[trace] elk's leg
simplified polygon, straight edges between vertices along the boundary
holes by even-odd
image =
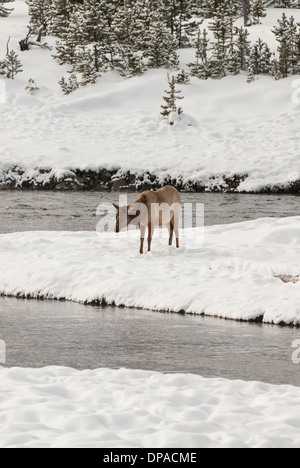
[[[145,233],[146,229],[145,226],[140,226],[140,254],[143,254],[144,244]]]
[[[174,232],[175,230],[176,244],[176,248],[179,248],[179,232],[178,223],[175,222],[173,226]]]
[[[151,244],[154,230],[154,226],[153,228],[152,223],[149,223],[148,226],[148,251],[151,251]]]
[[[169,238],[169,246],[172,246],[173,241],[174,225],[172,220],[171,219],[169,226],[168,224]]]

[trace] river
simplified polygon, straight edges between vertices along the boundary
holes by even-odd
[[[69,302],[21,300],[10,298],[0,298],[0,339],[6,342],[6,366],[39,367],[49,365],[63,365],[81,369],[103,367],[115,368],[124,367],[167,372],[178,372],[199,374],[205,377],[222,377],[232,379],[255,380],[277,384],[290,384],[300,386],[300,366],[292,363],[292,342],[299,338],[299,330],[267,325],[235,322],[206,317],[159,313],[144,310],[86,306]],[[97,224],[96,209],[100,203],[117,202],[119,193],[64,193],[13,191],[0,194],[1,233],[32,230],[94,230]],[[205,203],[205,225],[239,222],[262,217],[278,217],[300,215],[300,197],[291,196],[225,194],[181,194],[184,202]],[[130,202],[136,198],[136,194],[129,194]]]

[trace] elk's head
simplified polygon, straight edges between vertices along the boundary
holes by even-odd
[[[130,205],[121,207],[113,203],[114,208],[115,206],[116,212],[116,232],[118,233],[124,230],[126,230],[130,223],[134,224],[132,225],[139,224],[133,222],[137,217],[140,213],[138,211],[133,214],[129,212],[132,211],[132,207]]]

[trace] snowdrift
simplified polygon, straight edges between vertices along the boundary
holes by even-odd
[[[105,369],[78,371],[68,368],[51,367],[40,369],[0,369],[1,386],[0,391],[1,404],[0,411],[0,447],[68,447],[141,448],[145,447],[162,448],[207,448],[211,447],[244,448],[297,448],[300,444],[299,426],[300,414],[300,396],[298,388],[290,386],[276,386],[255,382],[231,381],[223,379],[207,379],[191,375],[164,375],[157,373],[124,369],[118,370]]]

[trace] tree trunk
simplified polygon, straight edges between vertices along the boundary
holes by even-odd
[[[243,7],[244,21],[244,26],[247,27],[252,26],[253,22],[252,23],[251,10],[250,0],[242,0]]]

